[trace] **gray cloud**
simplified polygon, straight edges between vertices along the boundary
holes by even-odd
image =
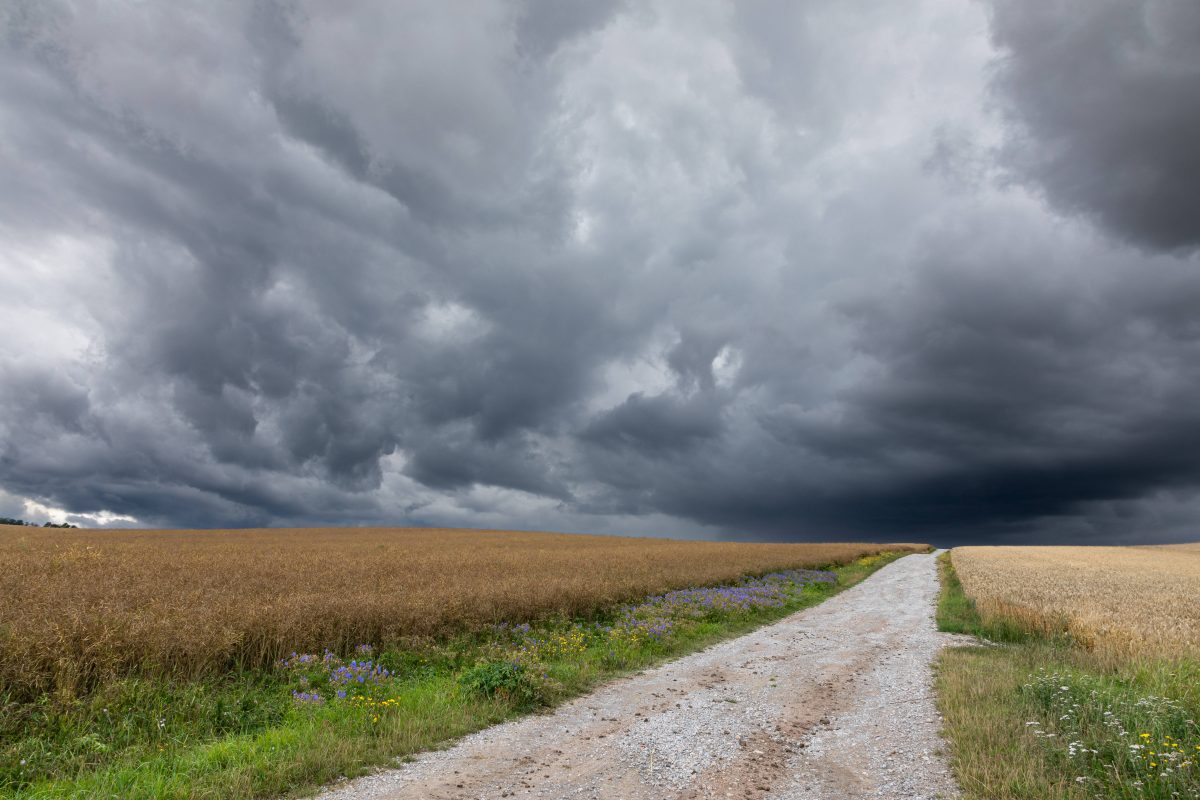
[[[1200,243],[1200,216],[1196,209],[1195,188],[1200,180],[1200,72],[1200,6],[1187,0],[1155,0],[1133,4],[1110,0],[1062,0],[1033,4],[1008,0],[992,2],[992,36],[1004,54],[998,64],[996,87],[1000,100],[1021,129],[1008,145],[1007,160],[1023,178],[1042,188],[1053,202],[1067,211],[1091,214],[1117,235],[1154,249],[1193,248]]]
[[[333,14],[316,2],[180,7],[12,2],[0,10],[0,153],[0,223],[0,294],[6,298],[6,337],[0,343],[0,497],[8,509],[51,507],[74,522],[114,524],[113,513],[150,525],[448,524],[753,538],[901,538],[943,541],[1132,541],[1194,538],[1185,522],[1200,500],[1191,397],[1200,383],[1195,182],[1195,14],[1187,4],[966,5],[942,2],[686,3],[479,3],[470,14],[363,0]]]

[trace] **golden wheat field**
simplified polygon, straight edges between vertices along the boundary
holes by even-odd
[[[981,615],[1009,617],[1043,630],[1068,630],[1076,639],[1093,648],[1128,655],[1150,654],[1181,655],[1200,653],[1200,544],[1126,547],[959,547],[952,550],[952,562],[966,594],[975,601]]]
[[[106,678],[144,669],[186,675],[265,664],[293,650],[344,649],[359,642],[384,643],[472,630],[489,624],[558,615],[584,615],[613,604],[673,588],[729,581],[747,573],[844,563],[883,550],[921,550],[924,545],[719,543],[558,534],[436,529],[270,529],[214,531],[69,531],[0,526],[0,689],[69,693]]]

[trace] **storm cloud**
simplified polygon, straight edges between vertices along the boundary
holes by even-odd
[[[1099,224],[1118,236],[1154,249],[1193,248],[1200,244],[1195,193],[1200,177],[1200,92],[1200,8],[1181,0],[1150,0],[1139,2],[1061,0],[1033,5],[1017,0],[996,0],[992,16],[992,38],[1005,54],[997,65],[996,87],[1009,116],[1021,126],[1007,153],[1011,165],[1028,181],[1040,187],[1057,207],[1094,216]]]
[[[1187,0],[956,3],[943,0],[412,4],[275,2],[166,5],[13,1],[0,6],[0,509],[88,524],[175,526],[433,524],[759,539],[899,538],[930,541],[1128,542],[1194,540],[1200,503],[1200,213],[1200,6]]]

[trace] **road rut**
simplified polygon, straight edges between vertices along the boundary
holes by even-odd
[[[592,798],[608,800],[647,800],[721,798],[797,800],[812,798],[953,798],[959,795],[941,752],[940,721],[932,696],[931,664],[939,648],[960,638],[937,633],[932,619],[937,588],[935,555],[910,555],[882,568],[866,580],[819,605],[735,639],[612,683],[547,713],[496,726],[465,738],[450,749],[424,754],[411,763],[339,785],[319,795],[318,800],[460,800],[467,798]]]

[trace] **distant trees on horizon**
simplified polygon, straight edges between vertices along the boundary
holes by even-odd
[[[39,527],[36,523],[13,518],[0,517],[0,524],[22,526]],[[49,522],[45,522],[41,527],[46,528],[77,528],[77,526],[72,524],[66,523],[57,524]]]

